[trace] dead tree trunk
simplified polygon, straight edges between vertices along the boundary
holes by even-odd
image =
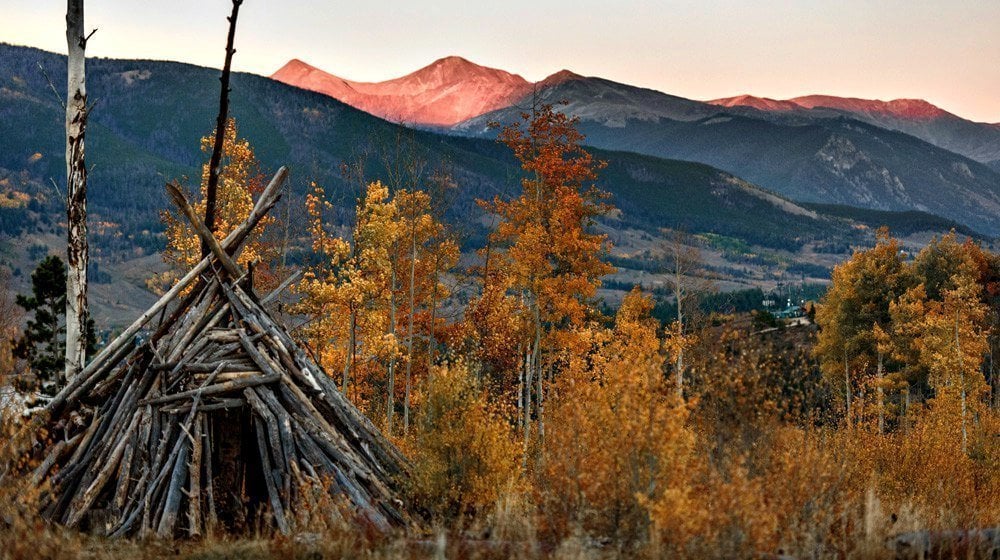
[[[67,215],[67,259],[69,267],[67,279],[65,378],[70,381],[82,368],[86,357],[87,297],[87,275],[89,252],[87,236],[86,204],[87,171],[85,163],[85,135],[88,112],[85,78],[85,50],[88,37],[84,32],[84,9],[83,0],[67,0],[66,33],[68,49],[66,115]]]
[[[413,355],[414,320],[415,310],[415,280],[417,253],[416,228],[416,218],[411,215],[410,241],[411,245],[408,303],[407,352],[407,360],[405,376],[404,419],[404,433],[408,433],[409,424]]]
[[[219,110],[217,118],[213,149],[209,166],[209,175],[206,190],[205,224],[211,232],[215,233],[215,220],[217,193],[225,133],[228,117],[231,65],[233,55],[235,52],[234,43],[236,24],[239,10],[242,0],[232,0],[233,7],[231,15],[227,18],[229,22],[225,61],[220,79],[221,83]],[[202,246],[202,258],[211,253],[208,244],[203,241]]]

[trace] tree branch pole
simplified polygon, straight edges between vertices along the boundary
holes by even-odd
[[[206,196],[205,224],[211,232],[215,233],[215,221],[217,192],[226,127],[228,118],[231,66],[232,58],[235,52],[234,42],[237,19],[239,10],[242,0],[233,0],[232,14],[228,17],[229,25],[225,61],[220,79],[221,84],[219,110],[217,118],[213,150],[210,160]],[[210,254],[211,249],[204,241],[201,246],[203,258]]]
[[[88,313],[87,302],[87,275],[89,252],[87,234],[86,207],[87,171],[85,163],[85,133],[88,114],[85,78],[85,50],[88,37],[84,32],[84,9],[83,0],[67,0],[66,33],[68,49],[66,115],[65,114],[67,185],[67,260],[69,268],[67,278],[65,378],[70,381],[82,368],[86,358],[86,330]]]

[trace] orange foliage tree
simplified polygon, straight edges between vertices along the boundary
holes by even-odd
[[[374,417],[376,410],[384,410],[382,406],[386,380],[385,366],[399,351],[398,340],[389,333],[389,316],[391,249],[399,235],[396,204],[389,199],[388,189],[379,182],[372,182],[359,200],[352,242],[328,233],[322,211],[332,206],[325,198],[322,188],[315,186],[307,201],[314,250],[320,257],[317,263],[308,270],[295,290],[302,295],[298,304],[292,307],[291,312],[308,316],[311,320],[302,330],[302,335],[327,372],[342,372],[341,389]]]
[[[654,302],[636,288],[624,298],[611,331],[594,328],[585,331],[586,351],[573,353],[553,388],[550,405],[546,411],[547,422],[546,441],[535,477],[541,514],[549,523],[544,527],[554,535],[564,537],[575,531],[607,536],[624,543],[648,539],[650,527],[648,506],[666,501],[676,505],[697,500],[685,490],[694,441],[693,434],[686,426],[687,410],[664,375],[667,354],[658,333],[658,322],[649,316]]]
[[[521,308],[527,337],[516,345],[524,355],[521,398],[526,442],[530,434],[533,382],[536,419],[543,419],[544,380],[554,376],[557,364],[577,342],[577,335],[594,313],[592,303],[601,277],[615,270],[602,259],[607,249],[606,237],[591,231],[595,219],[609,210],[605,194],[593,185],[598,170],[606,166],[581,147],[583,136],[576,128],[577,120],[553,109],[552,105],[542,105],[501,131],[500,141],[510,148],[526,173],[521,182],[521,194],[510,200],[479,201],[483,208],[497,216],[500,222],[490,236],[490,270],[484,276],[483,293],[510,308]],[[480,338],[487,341],[508,335],[486,334]],[[517,297],[517,304],[504,298],[501,291]],[[480,325],[499,322],[494,320],[481,320]],[[504,327],[507,334],[520,329]]]

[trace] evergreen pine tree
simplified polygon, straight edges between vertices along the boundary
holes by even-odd
[[[31,380],[24,379],[17,384],[20,390],[38,390],[47,395],[54,395],[65,382],[65,319],[66,297],[66,266],[62,259],[53,254],[42,260],[32,275],[32,292],[29,296],[17,295],[16,304],[34,316],[27,321],[27,326],[22,337],[16,341],[15,352],[17,356],[28,361],[31,372]],[[85,338],[88,356],[94,356],[96,349],[96,339],[93,319],[88,318],[85,323],[86,327]]]
[[[28,360],[35,383],[22,383],[20,389],[39,389],[44,393],[52,395],[63,381],[65,357],[65,334],[63,322],[65,311],[66,289],[66,270],[63,261],[57,256],[52,255],[44,258],[32,274],[32,292],[30,296],[18,295],[16,299],[17,304],[33,316],[28,322],[23,336],[17,343],[15,350],[19,357]]]

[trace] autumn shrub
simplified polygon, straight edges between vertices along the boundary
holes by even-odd
[[[408,489],[413,505],[440,522],[460,521],[475,514],[487,515],[510,484],[517,484],[521,462],[521,450],[502,414],[489,403],[484,392],[464,363],[435,367],[422,389],[421,406],[416,415],[412,434],[403,444],[413,463],[412,475]]]
[[[649,520],[645,504],[668,494],[686,498],[685,477],[693,442],[692,434],[685,426],[687,411],[662,373],[665,358],[655,324],[649,317],[653,301],[635,290],[625,298],[612,333],[593,330],[580,336],[593,351],[588,355],[568,356],[568,365],[559,378],[546,409],[544,440],[533,472],[544,540],[559,541],[576,534],[632,547],[647,540]]]
[[[38,506],[45,490],[44,484],[41,488],[31,481],[31,470],[37,466],[38,461],[33,452],[38,450],[36,443],[47,436],[32,419],[23,417],[15,411],[8,409],[0,413],[0,557],[15,559],[38,559],[76,557],[84,545],[85,539],[76,532],[50,524],[40,516]]]
[[[908,526],[899,530],[929,529],[942,530],[1000,526],[1000,441],[996,434],[1000,433],[1000,421],[995,410],[981,409],[969,432],[968,451],[962,451],[960,403],[957,398],[944,395],[931,400],[925,407],[916,407],[910,416],[907,428],[884,436],[873,434],[856,438],[854,447],[858,463],[873,476],[882,505],[894,513],[907,512]]]

